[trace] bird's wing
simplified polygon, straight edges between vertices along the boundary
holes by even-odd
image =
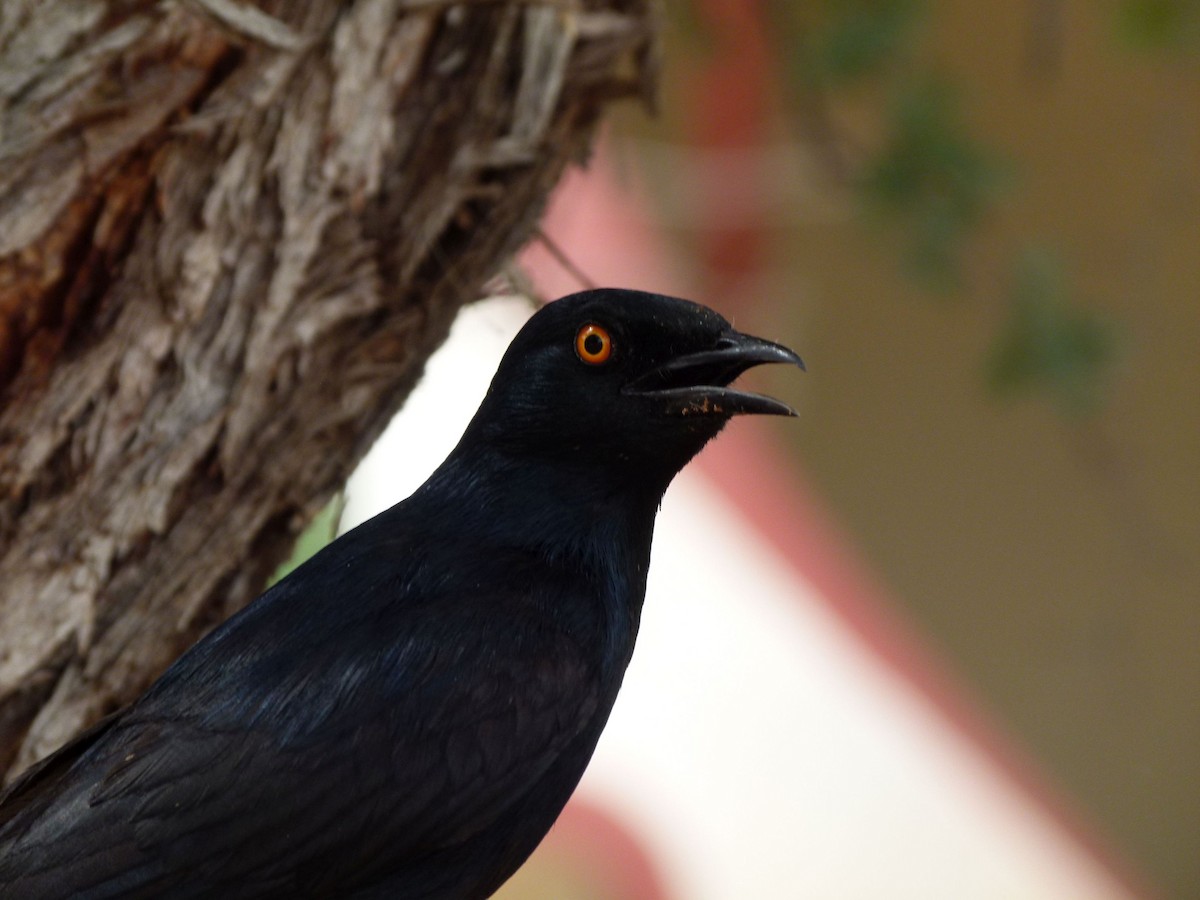
[[[104,717],[63,746],[26,769],[10,784],[0,792],[0,835],[11,821],[43,795],[42,787],[60,778],[78,759],[83,753],[105,734],[124,711],[120,710]]]
[[[369,877],[374,866],[429,854],[488,828],[512,801],[523,796],[592,721],[600,701],[593,670],[571,639],[524,618],[529,607],[528,586],[518,590],[491,587],[483,604],[426,596],[403,617],[402,640],[394,634],[395,616],[381,618],[378,628],[353,615],[321,637],[255,628],[256,614],[194,654],[123,715],[28,778],[14,793],[23,808],[0,833],[0,887],[26,884],[11,878],[45,878],[62,896],[116,884],[163,890],[176,875],[188,883],[284,889],[293,879]],[[305,615],[302,598],[291,598],[296,615]],[[252,644],[279,643],[251,654]]]

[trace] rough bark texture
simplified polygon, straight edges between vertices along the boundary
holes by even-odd
[[[0,17],[0,770],[13,774],[140,690],[204,630],[254,597],[300,528],[338,487],[402,401],[457,310],[528,236],[549,191],[568,162],[584,155],[597,117],[610,99],[651,89],[653,40],[646,0],[523,3],[378,0],[243,3],[236,0],[3,0]]]

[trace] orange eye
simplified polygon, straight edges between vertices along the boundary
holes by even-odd
[[[580,328],[576,335],[575,346],[576,352],[580,359],[586,363],[593,365],[599,365],[608,361],[612,353],[612,340],[607,330],[597,324],[587,324]]]

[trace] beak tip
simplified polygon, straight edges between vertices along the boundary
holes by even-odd
[[[795,365],[802,371],[806,371],[806,366],[800,355],[790,348],[780,343],[746,335],[740,336],[756,347],[765,348],[768,352],[757,362],[764,363],[776,362]]]
[[[782,345],[777,345],[783,354],[783,358],[779,361],[797,366],[802,371],[807,371],[806,365],[803,359],[794,351]]]

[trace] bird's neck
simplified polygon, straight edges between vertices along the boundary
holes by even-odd
[[[596,549],[607,553],[627,551],[633,555],[648,554],[655,516],[666,486],[599,470],[593,465],[574,465],[565,461],[554,465],[534,464],[493,451],[484,453],[453,453],[431,477],[423,490],[445,501],[452,496],[456,510],[471,509],[473,530],[481,536],[495,535],[530,546],[547,546],[552,554],[570,553],[584,559]]]
[[[498,453],[455,453],[431,477],[422,491],[456,513],[456,528],[465,525],[481,546],[518,547],[553,564],[585,575],[603,604],[611,640],[633,647],[645,591],[654,521],[663,490],[633,479],[614,478],[591,467],[573,467],[569,463],[533,465]],[[463,523],[462,510],[470,510],[469,522]]]

